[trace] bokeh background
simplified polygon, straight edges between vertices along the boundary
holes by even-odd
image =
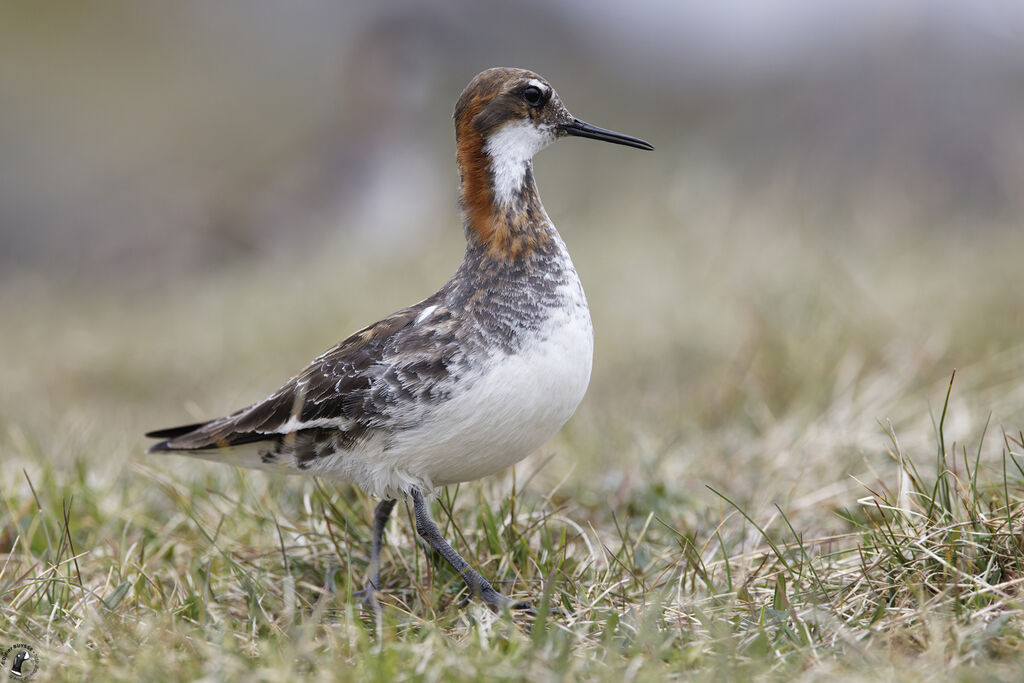
[[[587,225],[574,219],[580,203],[639,201],[677,213],[679,231],[694,230],[685,213],[698,205],[724,214],[759,201],[791,213],[816,232],[902,234],[912,224],[934,231],[990,230],[1021,215],[1024,178],[1024,9],[1017,3],[748,0],[724,4],[700,2],[602,3],[392,2],[357,4],[313,0],[294,5],[231,0],[220,2],[110,2],[10,3],[0,29],[0,179],[0,263],[6,273],[46,270],[48,278],[174,278],[278,250],[305,250],[337,235],[364,237],[389,249],[418,250],[452,226],[455,183],[450,112],[461,87],[480,69],[494,65],[523,65],[548,76],[580,116],[651,137],[659,154],[643,156],[567,144],[538,163],[550,200],[569,233]]]
[[[654,154],[569,139],[535,160],[541,192],[577,263],[594,310],[597,352],[592,391],[567,431],[547,452],[570,453],[545,470],[554,482],[570,475],[568,487],[585,506],[657,481],[706,497],[701,482],[724,484],[744,500],[790,498],[813,512],[859,495],[852,475],[886,463],[884,423],[891,420],[911,442],[930,439],[929,415],[954,368],[960,368],[954,428],[975,439],[988,412],[1011,427],[1024,417],[1019,338],[1024,330],[1024,197],[1024,5],[1013,2],[786,0],[714,2],[379,2],[131,2],[4,3],[0,25],[0,278],[3,444],[15,456],[80,461],[121,472],[142,453],[144,429],[221,414],[266,394],[323,349],[362,325],[428,294],[453,272],[462,254],[450,111],[463,86],[482,68],[499,65],[530,67],[550,79],[577,117],[652,141]],[[196,464],[164,461],[182,475]]]

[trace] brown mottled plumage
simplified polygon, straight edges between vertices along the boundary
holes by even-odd
[[[573,134],[651,150],[642,140],[594,127],[571,116],[549,84],[533,71],[502,68],[481,72],[460,96],[454,114],[467,246],[464,260],[453,277],[433,295],[353,334],[318,358],[268,398],[223,418],[148,433],[159,440],[149,452],[171,452],[287,473],[302,472],[355,483],[383,499],[376,510],[367,602],[375,606],[383,529],[397,497],[413,500],[418,531],[464,578],[471,591],[494,608],[511,604],[447,545],[430,519],[423,495],[438,486],[480,478],[516,463],[552,436],[571,415],[585,392],[591,370],[592,330],[585,296],[567,250],[541,204],[532,172],[532,155],[561,136]]]

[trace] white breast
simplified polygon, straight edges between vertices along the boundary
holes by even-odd
[[[397,434],[382,457],[392,472],[400,472],[403,479],[417,479],[436,486],[477,479],[501,471],[522,459],[552,437],[572,415],[585,394],[591,373],[593,346],[592,325],[582,288],[575,277],[566,285],[567,305],[552,309],[550,316],[531,341],[512,354],[497,350],[478,366],[477,376],[463,378],[466,388],[430,412],[420,427]]]

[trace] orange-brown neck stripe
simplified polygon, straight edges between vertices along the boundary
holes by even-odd
[[[493,258],[501,260],[529,259],[550,237],[549,222],[541,204],[531,171],[525,172],[522,189],[511,204],[498,206],[495,200],[490,156],[484,151],[485,141],[482,134],[469,126],[463,126],[458,135],[457,154],[461,178],[460,196],[468,239],[473,240]]]

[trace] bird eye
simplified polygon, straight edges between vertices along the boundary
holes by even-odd
[[[543,98],[543,93],[540,88],[533,86],[529,86],[524,89],[522,94],[524,99],[532,106],[540,104]]]

